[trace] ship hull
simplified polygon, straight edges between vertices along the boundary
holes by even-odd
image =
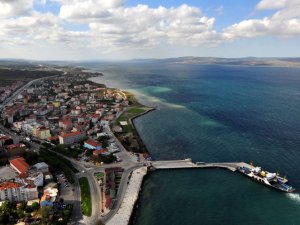
[[[238,167],[238,171],[245,176],[252,180],[264,185],[265,186],[281,192],[288,193],[292,193],[296,190],[294,188],[288,189],[282,189],[271,184],[269,184],[265,183],[263,179],[261,178],[256,177],[252,176],[251,176],[239,168]]]

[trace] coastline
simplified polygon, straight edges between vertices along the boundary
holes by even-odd
[[[150,155],[150,153],[147,147],[144,143],[134,123],[134,120],[151,112],[157,109],[158,108],[151,107],[153,108],[150,108],[144,112],[141,113],[129,119],[130,123],[133,128],[133,131],[137,137],[139,142],[139,145],[141,145],[146,149],[146,153]]]
[[[149,174],[147,167],[140,167],[132,171],[132,175],[129,181],[129,186],[127,187],[125,195],[123,199],[118,200],[121,201],[121,205],[117,212],[106,224],[111,225],[133,225],[134,219],[136,215],[136,210],[139,204],[142,188],[144,184],[145,180]],[[146,109],[145,111],[133,116],[129,118],[129,122],[133,132],[136,136],[138,140],[140,146],[142,145],[146,149],[145,153],[150,154],[139,133],[134,123],[134,120],[151,112],[157,109],[157,107],[152,107],[146,106],[142,104],[138,101],[133,93],[128,92],[134,98],[137,105]],[[106,85],[102,83],[93,81],[95,80],[87,79],[91,82],[102,85],[106,88],[111,88]],[[128,108],[120,114],[120,116],[124,114]],[[120,139],[116,136],[122,146],[123,145]],[[127,151],[127,149],[123,146],[129,154],[131,151]],[[134,182],[133,187],[132,186],[133,181]]]
[[[132,175],[129,181],[129,185],[128,186],[120,207],[118,211],[106,224],[109,225],[129,225],[134,211],[135,211],[135,207],[140,197],[141,188],[142,188],[144,181],[144,177],[147,176],[148,172],[147,167],[140,167],[140,168],[133,170]]]
[[[137,211],[139,207],[142,202],[141,198],[142,190],[142,189],[145,184],[146,178],[147,180],[150,175],[150,174],[154,172],[155,171],[148,171],[146,175],[143,178],[140,189],[138,193],[138,197],[137,200],[136,200],[131,213],[129,221],[127,225],[134,225],[135,222],[137,217]]]
[[[142,153],[148,153],[146,154],[150,155],[150,153],[147,148],[147,147],[144,143],[139,133],[136,128],[135,123],[134,125],[134,120],[151,112],[158,109],[156,108],[158,107],[153,107],[147,106],[139,102],[134,94],[130,92],[120,89],[121,88],[110,87],[105,84],[100,82],[96,82],[93,78],[96,78],[97,76],[96,77],[92,77],[88,79],[89,81],[97,84],[102,85],[106,88],[111,89],[117,89],[121,91],[127,93],[125,94],[131,97],[129,98],[132,98],[133,105],[130,106],[125,109],[119,116],[120,117],[125,114],[128,110],[128,109],[136,107],[142,108],[146,111],[144,111],[128,118],[129,125],[132,127],[132,132],[133,134],[136,138],[140,147],[140,149],[144,149],[145,151]],[[125,149],[127,149],[122,142],[118,134],[116,134],[116,136]],[[140,152],[129,151],[128,152],[138,153]],[[105,76],[101,73],[100,72],[101,76]],[[112,123],[116,123],[116,119],[115,121]]]

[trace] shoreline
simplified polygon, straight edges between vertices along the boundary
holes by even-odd
[[[88,79],[87,80],[96,84],[102,85],[106,88],[111,89],[117,89],[121,91],[124,91],[132,96],[133,96],[134,102],[135,102],[133,106],[129,106],[128,108],[133,107],[136,105],[140,107],[145,108],[145,111],[133,116],[129,118],[128,119],[129,122],[131,127],[132,127],[132,133],[137,137],[139,145],[145,149],[147,151],[143,152],[146,153],[149,155],[151,155],[151,153],[149,152],[147,147],[142,139],[140,134],[136,128],[135,123],[134,125],[134,120],[151,112],[158,109],[156,108],[158,107],[154,107],[143,105],[145,104],[140,103],[136,97],[136,95],[131,92],[126,91],[119,88],[116,88],[110,87],[103,83],[97,82],[92,78],[97,78],[97,76],[96,76]],[[123,115],[129,109],[125,109],[119,116],[119,117]],[[116,136],[125,149],[127,150],[127,148],[125,148],[118,136],[117,134]],[[138,153],[133,151],[128,151],[126,152],[133,153]],[[104,76],[102,72],[100,76]],[[116,121],[115,119],[114,124]]]
[[[148,171],[147,167],[141,167],[132,171],[132,174],[124,197],[120,207],[116,214],[105,224],[108,225],[130,225],[132,216],[135,211],[135,208],[137,203],[140,198],[140,193],[145,180],[144,177],[148,175]]]
[[[127,225],[134,225],[135,222],[137,217],[137,213],[138,209],[142,202],[142,200],[141,199],[143,186],[144,186],[146,181],[149,177],[154,171],[148,171],[146,175],[143,178],[140,189],[138,193],[138,197],[134,204],[130,217],[129,221]]]
[[[133,225],[133,222],[136,215],[136,208],[139,204],[141,196],[142,188],[146,179],[149,175],[149,171],[148,171],[147,167],[140,167],[132,171],[132,175],[129,181],[129,184],[126,190],[125,195],[123,199],[118,200],[121,201],[121,205],[116,214],[105,224],[110,225]],[[133,97],[138,105],[146,108],[147,109],[143,112],[133,116],[128,119],[134,133],[139,141],[139,145],[145,148],[147,154],[151,155],[147,148],[138,131],[134,123],[134,120],[147,114],[157,109],[157,107],[151,107],[141,104],[133,93],[129,92]],[[128,199],[128,194],[130,191],[131,184],[135,181],[137,184],[137,186],[132,188],[135,188],[133,193],[130,193],[131,197],[131,201],[126,205],[124,210],[124,205]],[[106,85],[102,83],[93,81],[95,80],[87,79],[91,82],[102,85],[106,88],[111,88]],[[142,175],[135,177],[140,170],[145,170]],[[123,146],[125,150],[129,153],[134,153],[131,151],[129,151]],[[120,116],[125,113],[127,109],[120,114]],[[117,136],[116,137],[119,141],[121,145],[123,145]],[[118,88],[116,89],[123,90]],[[122,214],[123,216],[119,215]]]
[[[151,156],[151,154],[148,149],[140,135],[140,134],[136,128],[135,123],[134,125],[134,120],[147,114],[157,109],[158,108],[151,107],[153,108],[150,108],[144,112],[141,113],[129,119],[130,122],[132,127],[133,127],[133,133],[135,133],[138,139],[145,148],[146,149],[146,153]]]

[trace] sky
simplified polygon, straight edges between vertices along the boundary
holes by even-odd
[[[9,58],[43,60],[117,60],[143,58],[163,58],[187,56],[214,57],[300,57],[300,0],[158,0],[0,0],[0,58]]]

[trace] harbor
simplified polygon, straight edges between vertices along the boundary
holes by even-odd
[[[225,169],[229,170],[233,172],[237,171],[243,174],[242,170],[246,168],[248,169],[246,170],[254,173],[259,168],[244,162],[224,162],[214,163],[198,162],[194,162],[190,159],[183,160],[177,160],[155,161],[149,162],[148,168],[146,167],[142,167],[138,168],[133,171],[123,200],[119,209],[116,213],[107,223],[109,225],[128,225],[130,221],[131,216],[139,196],[139,194],[143,180],[148,171],[163,170],[188,169],[209,169],[216,168]],[[296,189],[290,189],[282,190],[278,188],[274,188],[284,192],[292,192]],[[281,180],[286,178],[277,177],[277,179]],[[282,183],[287,183],[287,180],[282,180]],[[251,177],[249,177],[256,181],[258,180]],[[264,184],[264,185],[272,187],[272,186]]]

